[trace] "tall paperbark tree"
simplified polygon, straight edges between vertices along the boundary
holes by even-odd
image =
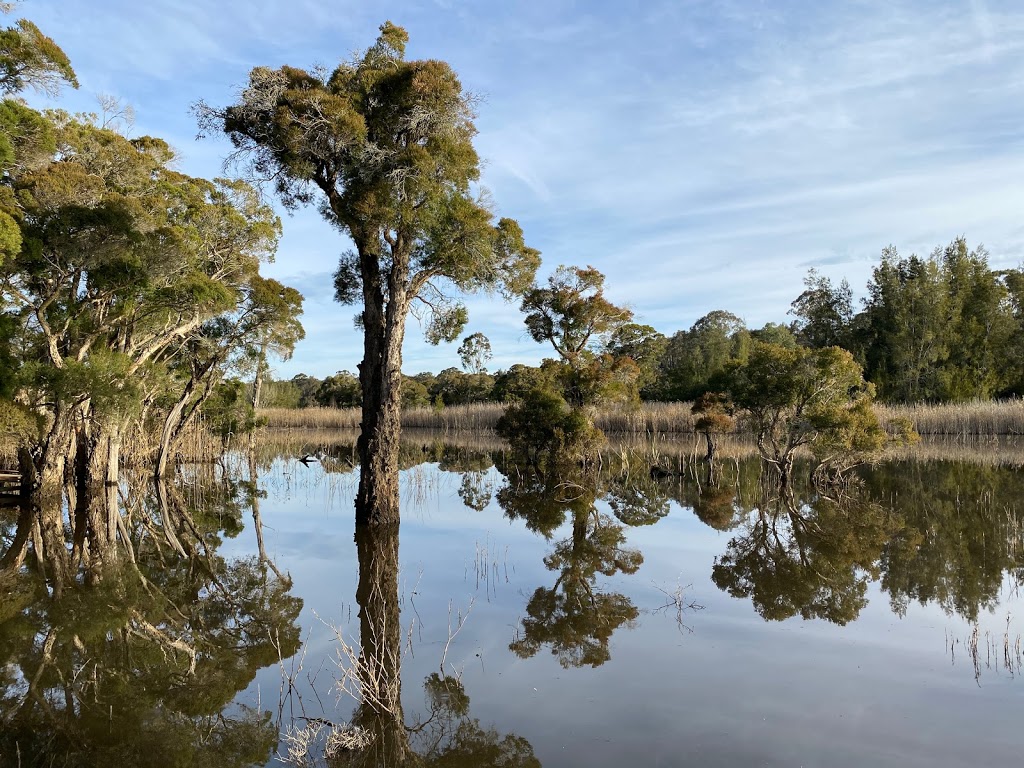
[[[342,255],[335,276],[336,300],[362,306],[356,321],[363,328],[364,348],[359,373],[363,396],[361,434],[357,444],[361,465],[356,504],[356,523],[387,523],[399,520],[397,473],[402,347],[409,312],[422,308],[428,316],[427,337],[432,342],[455,339],[466,323],[466,310],[451,298],[455,291],[500,290],[513,296],[529,286],[539,263],[539,252],[526,246],[518,223],[506,218],[496,223],[484,195],[473,193],[480,161],[473,147],[473,102],[448,64],[434,60],[405,61],[407,34],[403,29],[387,21],[376,43],[355,61],[342,64],[332,72],[306,71],[292,67],[254,69],[236,104],[220,109],[201,103],[196,108],[203,131],[225,131],[236,148],[234,159],[244,164],[253,178],[271,180],[286,207],[317,202],[322,215],[351,239],[355,249]]]

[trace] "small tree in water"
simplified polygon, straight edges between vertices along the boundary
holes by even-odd
[[[535,286],[525,293],[521,307],[529,333],[536,341],[550,343],[559,356],[558,360],[544,360],[537,384],[521,395],[498,423],[498,432],[518,450],[527,454],[535,464],[543,453],[547,461],[584,460],[600,446],[604,435],[594,426],[590,411],[598,403],[636,399],[639,368],[631,359],[599,351],[602,339],[632,320],[632,312],[608,302],[603,293],[604,275],[595,269],[560,266],[549,278],[545,286]]]
[[[520,400],[510,405],[495,426],[498,435],[507,440],[514,450],[536,467],[541,467],[590,455],[602,444],[603,436],[580,409],[571,408],[564,398],[550,387],[538,387],[531,390]]]
[[[203,128],[227,133],[254,177],[273,178],[284,205],[293,207],[317,200],[323,216],[352,239],[354,250],[342,256],[335,275],[336,300],[362,307],[356,319],[364,334],[364,358],[358,369],[362,393],[362,429],[358,444],[360,479],[356,502],[356,522],[394,522],[399,519],[397,462],[400,421],[402,347],[408,313],[421,306],[429,317],[426,337],[433,342],[456,339],[467,319],[465,308],[451,299],[451,290],[498,290],[520,296],[531,283],[540,258],[537,251],[526,246],[519,225],[509,218],[495,222],[486,201],[470,190],[479,177],[479,161],[473,146],[473,102],[448,64],[435,60],[405,61],[407,34],[402,28],[386,22],[376,43],[355,61],[342,64],[331,73],[286,67],[254,69],[237,103],[221,110],[201,103],[197,108]]]
[[[716,457],[716,436],[730,432],[734,428],[735,422],[731,400],[726,394],[709,392],[703,394],[696,400],[691,412],[699,417],[695,421],[695,429],[705,436],[707,448],[705,460],[712,463]]]
[[[888,440],[871,406],[874,387],[864,381],[861,369],[848,351],[835,347],[812,350],[803,347],[789,348],[755,341],[746,363],[735,367],[732,373],[732,395],[737,405],[745,409],[757,438],[757,445],[762,458],[778,470],[783,485],[788,484],[796,450],[806,445],[823,460],[841,471],[876,455]]]

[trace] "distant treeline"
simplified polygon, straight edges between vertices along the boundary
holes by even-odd
[[[723,310],[711,311],[685,330],[666,336],[649,325],[630,323],[618,328],[593,351],[633,359],[640,371],[636,384],[644,401],[686,401],[725,387],[723,379],[731,367],[746,360],[754,341],[818,349],[837,345],[851,352],[876,390],[877,399],[892,403],[958,402],[1024,395],[1024,271],[990,269],[984,248],[970,249],[962,237],[926,257],[899,255],[894,248],[886,248],[873,271],[860,311],[855,311],[852,291],[845,278],[837,285],[812,269],[805,279],[805,290],[791,303],[789,323],[772,323],[750,330],[739,316]],[[484,369],[482,357],[470,358],[460,352],[466,372],[453,366],[436,374],[425,372],[403,378],[402,397],[404,408],[508,401],[548,377],[549,362],[536,367],[518,364],[491,374]],[[351,407],[360,405],[359,378],[346,370],[321,380],[301,373],[290,380],[268,382],[260,402],[265,407]]]

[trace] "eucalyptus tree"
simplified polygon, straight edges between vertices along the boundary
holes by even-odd
[[[860,367],[849,352],[837,347],[812,350],[803,347],[789,348],[754,341],[747,362],[735,366],[731,374],[730,392],[736,405],[746,410],[746,418],[756,436],[758,449],[762,459],[777,470],[782,486],[788,486],[796,450],[804,445],[824,451],[822,458],[845,468],[842,457],[870,455],[884,444],[886,437],[871,407],[874,387],[865,382]]]
[[[238,303],[231,310],[208,321],[190,335],[170,359],[179,363],[179,378],[182,382],[177,398],[164,417],[155,464],[157,477],[165,473],[171,450],[211,396],[216,386],[229,370],[264,365],[268,349],[286,360],[305,333],[298,319],[302,309],[302,295],[296,290],[257,274],[250,276],[245,284],[239,287]]]
[[[715,310],[698,319],[688,331],[680,331],[670,337],[661,359],[659,382],[657,386],[659,397],[664,400],[691,400],[710,390],[720,389],[722,377],[729,365],[744,360],[750,345],[750,335],[743,320],[734,314],[721,310]]]
[[[799,342],[805,346],[816,348],[839,346],[849,349],[852,341],[850,336],[854,314],[851,287],[844,278],[838,286],[834,286],[830,279],[819,274],[816,269],[811,269],[804,280],[805,290],[792,303],[789,313],[796,317],[791,327]]]
[[[66,54],[52,39],[42,33],[34,23],[26,19],[19,19],[14,26],[0,29],[0,96],[15,93],[29,87],[54,95],[64,83],[78,88],[77,77]],[[0,3],[0,11],[9,12],[16,3]]]
[[[323,216],[350,238],[355,248],[342,256],[335,274],[335,297],[341,304],[359,304],[357,320],[363,331],[363,358],[359,371],[362,394],[362,431],[357,445],[361,464],[355,512],[358,523],[399,520],[397,476],[402,349],[408,313],[422,309],[428,317],[427,336],[432,343],[456,338],[467,319],[466,309],[452,297],[458,291],[499,290],[514,296],[528,286],[539,262],[539,252],[526,246],[519,225],[509,218],[496,222],[484,195],[473,192],[480,171],[474,145],[473,102],[449,64],[435,60],[405,61],[406,31],[389,22],[381,26],[379,38],[362,56],[327,73],[290,67],[253,69],[237,103],[222,109],[199,103],[197,110],[203,131],[225,131],[236,148],[235,159],[246,164],[254,178],[272,179],[284,205],[292,207],[316,201]]]
[[[612,331],[605,345],[605,351],[616,357],[628,358],[634,362],[639,370],[637,384],[642,398],[647,399],[652,395],[657,381],[659,367],[668,344],[668,339],[649,325],[630,322],[622,325]]]
[[[477,332],[464,338],[458,350],[459,356],[463,366],[466,370],[474,374],[485,374],[487,362],[492,358],[492,349],[489,339],[483,333]]]
[[[22,336],[21,398],[48,416],[48,430],[29,458],[42,486],[57,486],[69,457],[77,451],[92,478],[115,480],[122,427],[141,414],[161,375],[186,341],[216,317],[237,312],[258,276],[259,263],[273,255],[280,224],[271,210],[260,203],[253,189],[240,182],[211,182],[186,176],[170,168],[175,156],[164,141],[147,137],[131,140],[87,121],[56,112],[45,115],[56,149],[44,162],[8,174],[4,180],[17,202],[18,223],[23,242],[17,254],[0,265],[0,291],[8,316],[17,318]]]
[[[632,319],[632,311],[611,303],[604,295],[604,274],[592,267],[582,268],[562,265],[550,276],[545,285],[534,286],[524,294],[521,307],[529,335],[538,343],[549,343],[565,366],[579,378],[597,356],[594,347]],[[583,405],[582,392],[570,386],[567,391],[567,399],[574,404]]]

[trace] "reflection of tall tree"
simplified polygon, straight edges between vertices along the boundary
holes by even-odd
[[[752,511],[713,568],[712,577],[716,585],[734,597],[750,597],[758,613],[767,620],[782,620],[798,614],[806,619],[821,618],[843,625],[856,618],[866,603],[867,583],[878,576],[878,556],[896,528],[895,520],[879,507],[866,504],[850,507],[819,496],[799,504],[792,494],[785,493],[767,500]]]
[[[498,500],[509,516],[524,518],[528,527],[549,536],[570,514],[572,526],[571,536],[557,543],[544,561],[546,566],[559,574],[552,588],[539,587],[528,601],[520,635],[509,647],[523,658],[535,655],[542,647],[549,646],[562,666],[599,666],[610,658],[609,641],[615,630],[638,617],[638,611],[629,598],[621,594],[599,590],[596,585],[597,574],[612,576],[619,572],[634,573],[642,562],[641,552],[625,547],[624,527],[611,516],[599,511],[595,504],[597,491],[592,483],[579,484],[562,480],[558,481],[532,474],[509,477],[509,484],[499,491]]]
[[[359,576],[356,599],[359,609],[361,649],[358,668],[359,685],[362,701],[354,722],[374,736],[366,752],[366,765],[401,766],[406,764],[410,753],[401,700],[401,676],[402,639],[398,588],[399,566],[399,524],[357,525],[355,534],[359,564]]]
[[[716,530],[727,531],[737,527],[748,510],[754,508],[759,500],[765,497],[760,462],[754,459],[742,462],[719,464],[705,463],[702,480],[698,472],[668,476],[658,481],[668,496],[682,506],[691,508],[700,520]]]
[[[288,594],[288,585],[270,577],[257,559],[225,561],[212,551],[181,553],[154,530],[160,518],[146,517],[138,509],[124,529],[132,557],[123,558],[117,568],[109,563],[100,582],[65,583],[60,595],[48,588],[30,550],[22,559],[28,568],[6,569],[3,578],[7,596],[0,611],[0,759],[23,765],[248,765],[266,761],[276,741],[276,732],[267,715],[239,708],[225,710],[236,694],[250,683],[258,669],[297,649],[299,632],[294,623],[302,602]]]
[[[265,564],[272,569],[276,576],[284,581],[288,580],[277,568],[272,559],[267,555],[263,533],[263,526],[260,508],[260,500],[266,497],[266,492],[259,489],[258,481],[258,466],[256,453],[255,438],[251,434],[249,448],[247,453],[248,467],[248,477],[246,483],[249,505],[251,509],[254,530],[260,562]]]
[[[330,750],[330,764],[400,768],[407,766],[540,768],[528,742],[514,735],[501,736],[495,729],[482,727],[478,721],[469,717],[469,699],[459,679],[433,672],[424,682],[427,710],[423,718],[407,726],[401,700],[401,670],[403,638],[400,622],[398,581],[399,567],[399,526],[395,525],[357,526],[356,539],[359,562],[359,578],[356,597],[359,608],[361,646],[355,671],[358,680],[360,701],[352,722],[369,735],[369,744],[353,749]]]
[[[893,610],[902,615],[911,601],[938,604],[947,614],[956,614],[974,622],[982,609],[990,609],[998,603],[1006,572],[1016,572],[1022,565],[1020,499],[1024,497],[1024,477],[1019,469],[948,462],[905,462],[879,467],[864,478],[868,492],[891,503],[908,523],[908,535],[893,541],[882,554],[883,588],[890,593]]]

